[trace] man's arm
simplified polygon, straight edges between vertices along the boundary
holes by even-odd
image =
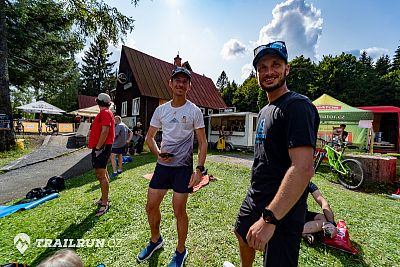
[[[128,137],[126,142],[129,143],[133,137],[133,133],[132,130],[130,130],[127,126],[126,128],[128,133]]]
[[[322,209],[325,217],[328,222],[334,223],[334,215],[332,209],[331,209],[329,204],[318,189],[311,194]]]
[[[197,165],[200,166],[204,166],[206,158],[207,150],[207,141],[205,133],[205,128],[200,128],[195,130],[198,142],[198,161]],[[202,173],[200,170],[196,169],[195,168],[195,172],[193,173],[189,182],[188,188],[195,186],[201,182]]]
[[[304,192],[314,173],[313,166],[313,147],[298,147],[296,148],[289,149],[289,154],[292,163],[284,177],[277,193],[274,198],[268,206],[278,220],[282,219],[289,211],[299,199]]]
[[[159,149],[155,140],[155,136],[158,130],[159,129],[155,127],[150,125],[150,126],[146,135],[145,141],[148,146],[150,150],[157,158],[159,157],[160,149]]]
[[[96,146],[96,149],[101,149],[104,144],[105,140],[106,140],[109,133],[110,126],[107,126],[103,125],[102,127],[100,136]]]
[[[278,220],[282,219],[289,211],[299,199],[304,192],[310,180],[314,174],[313,165],[313,147],[298,147],[289,149],[289,155],[292,162],[283,179],[277,193],[272,201],[266,208],[272,211]],[[267,242],[269,241],[273,234],[276,226],[269,223],[265,223],[262,217],[252,226],[251,226],[247,235],[247,239],[249,246],[255,249],[263,251]]]
[[[198,165],[203,166],[204,166],[206,158],[207,150],[207,141],[205,132],[205,128],[201,128],[195,130],[198,142]]]

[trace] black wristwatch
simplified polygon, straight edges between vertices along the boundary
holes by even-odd
[[[274,224],[276,226],[278,225],[280,221],[276,219],[276,218],[272,211],[266,208],[262,213],[262,216],[265,222],[267,223]]]
[[[197,167],[196,165],[196,170],[199,170],[201,173],[204,172],[205,168],[204,166],[198,165]]]

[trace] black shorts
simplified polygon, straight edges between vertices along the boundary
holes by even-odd
[[[157,163],[153,176],[150,182],[149,187],[153,189],[173,189],[174,192],[181,193],[191,193],[193,190],[193,188],[188,188],[189,183],[193,172],[193,166],[183,166],[173,167],[162,165]]]
[[[305,222],[314,221],[316,216],[320,213],[312,212],[311,212],[307,210],[306,213]]]
[[[297,266],[302,232],[304,223],[304,216],[305,210],[302,212],[303,216],[300,220],[296,221],[286,218],[282,219],[280,223],[276,228],[274,233],[266,248],[264,262],[264,266]],[[248,194],[241,207],[235,226],[235,231],[240,235],[244,242],[247,242],[246,236],[250,227],[261,218],[263,211],[269,202],[265,200],[261,200],[256,203],[254,201]]]
[[[125,154],[126,148],[126,146],[122,146],[124,147],[116,148],[112,148],[111,153],[116,154]]]
[[[106,169],[107,164],[111,154],[111,150],[112,144],[103,146],[103,148],[100,154],[96,157],[95,151],[95,147],[94,150],[93,148],[91,153],[92,157],[92,164],[93,168],[97,169],[99,169],[97,168]]]

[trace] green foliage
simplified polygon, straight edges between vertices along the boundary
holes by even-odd
[[[400,47],[399,45],[394,54],[392,66],[392,70],[400,70]]]
[[[82,77],[83,88],[81,92],[86,95],[95,96],[102,92],[106,92],[114,89],[115,85],[115,72],[113,72],[113,68],[116,62],[109,62],[109,59],[112,53],[108,53],[108,45],[107,41],[104,36],[100,34],[95,38],[94,42],[90,44],[89,50],[85,52],[85,55],[83,59],[83,64],[81,69]]]
[[[400,70],[394,70],[380,78],[380,87],[376,94],[376,100],[383,104],[380,105],[389,105],[400,106]]]
[[[226,87],[222,88],[221,92],[220,92],[223,99],[228,107],[232,107],[233,105],[233,103],[234,95],[238,88],[237,84],[233,80],[231,84],[228,80],[228,83]]]
[[[389,57],[388,55],[384,55],[379,58],[378,59],[375,64],[375,70],[378,76],[382,76],[388,74],[390,70],[391,66],[391,62]]]
[[[319,91],[312,91],[311,89],[317,78],[318,73],[317,70],[317,66],[312,62],[310,58],[305,59],[303,55],[293,59],[290,63],[290,71],[287,77],[287,84],[290,89],[291,90],[304,95],[307,95],[312,98],[318,97]]]
[[[77,91],[70,86],[76,85],[76,71],[77,65],[73,56],[82,48],[87,38],[95,36],[101,32],[105,39],[115,44],[133,30],[133,18],[125,16],[115,8],[106,4],[102,1],[88,0],[24,0],[16,1],[0,0],[0,96],[0,112],[12,115],[12,109],[10,93],[10,85],[15,87],[13,98],[19,98],[17,90],[22,90],[32,89],[36,99],[44,99],[51,103],[51,99],[58,99],[62,96],[58,93],[66,88]],[[14,142],[13,132],[11,131],[0,136],[0,151],[8,150]],[[130,1],[136,6],[139,0]]]
[[[388,55],[381,56],[374,65],[373,59],[364,51],[361,55],[359,59],[352,55],[343,53],[336,56],[329,55],[324,57],[320,62],[314,63],[310,59],[303,56],[299,56],[295,58],[290,62],[290,71],[287,77],[287,83],[289,90],[308,96],[312,101],[325,93],[330,95],[352,106],[367,106],[390,105],[399,106],[400,99],[399,76],[395,62],[400,62],[400,45],[395,54],[392,65]],[[269,102],[266,93],[258,87],[255,78],[250,79],[251,76],[238,86],[228,83],[227,87],[221,90],[221,94],[228,105],[236,106],[238,111],[250,111],[257,112]]]
[[[83,48],[83,43],[77,34],[73,33],[72,29],[73,25],[71,21],[67,19],[63,11],[63,5],[53,1],[31,1],[20,1],[16,2],[7,10],[8,42],[9,68],[10,84],[23,91],[29,88],[34,90],[36,99],[43,99],[47,100],[55,95],[60,86],[68,83],[71,79],[70,75],[76,67],[73,55]]]
[[[237,111],[249,111],[258,113],[259,110],[258,105],[259,86],[255,77],[253,73],[244,81],[242,85],[239,86],[234,94],[232,105],[237,107]]]

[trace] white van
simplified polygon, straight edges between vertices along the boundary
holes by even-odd
[[[254,151],[254,139],[257,126],[257,120],[258,114],[250,112],[234,112],[230,113],[226,113],[214,114],[209,116],[208,135],[208,142],[211,147],[215,148],[218,141],[219,135],[219,130],[221,126],[224,126],[226,149],[226,151],[231,151],[235,149],[248,150]]]

